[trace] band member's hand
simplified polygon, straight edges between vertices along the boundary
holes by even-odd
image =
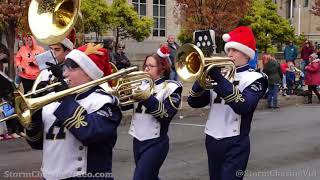
[[[49,62],[44,63],[48,66],[49,66],[48,70],[50,70],[54,76],[58,78],[59,79],[63,79],[63,71],[61,66],[59,65],[54,64]]]
[[[215,68],[211,68],[211,69],[208,73],[208,74],[212,80],[216,81],[221,79],[223,76],[221,73],[221,69],[217,67],[213,67]]]
[[[138,89],[136,90],[134,90],[133,97],[134,100],[138,101],[142,101],[148,99],[151,95],[149,92],[151,91]]]
[[[62,91],[68,89],[68,85],[62,78],[60,81],[61,83],[62,84],[54,88],[54,91],[57,92]]]

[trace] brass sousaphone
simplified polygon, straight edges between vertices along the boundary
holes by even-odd
[[[78,17],[80,12],[80,0],[32,0],[29,7],[28,16],[29,27],[30,27],[32,33],[38,41],[46,45],[58,43],[60,42],[69,34],[76,23]]]
[[[212,86],[216,83],[208,77],[208,73],[211,69],[215,67],[220,68],[223,76],[231,82],[232,82],[235,74],[235,65],[231,59],[227,57],[204,57],[204,55],[200,48],[192,44],[188,43],[189,44],[185,44],[179,48],[176,54],[175,60],[175,65],[176,71],[179,77],[184,81],[189,82],[193,82],[199,80],[200,85],[205,89],[212,89]]]

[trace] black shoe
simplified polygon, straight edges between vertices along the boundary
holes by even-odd
[[[274,109],[278,109],[280,107],[276,106],[274,107],[272,108]]]

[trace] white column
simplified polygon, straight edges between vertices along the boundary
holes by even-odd
[[[292,25],[293,23],[293,0],[290,0],[290,18]]]
[[[298,35],[302,34],[301,33],[301,6],[299,3],[298,14]]]

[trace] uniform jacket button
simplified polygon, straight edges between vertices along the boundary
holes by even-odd
[[[237,132],[237,130],[233,130],[233,132]]]
[[[78,157],[78,161],[82,161],[82,157]]]
[[[83,150],[85,148],[83,146],[79,146],[79,150]]]
[[[79,167],[78,166],[77,171],[81,171],[82,169],[83,168]]]

